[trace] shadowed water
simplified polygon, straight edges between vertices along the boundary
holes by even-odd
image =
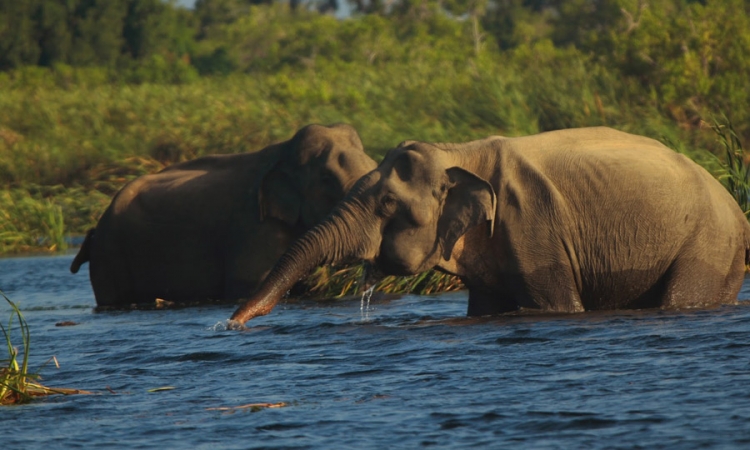
[[[483,319],[466,319],[467,293],[385,299],[375,293],[364,317],[361,300],[281,303],[270,315],[250,321],[247,332],[225,331],[222,326],[234,309],[232,305],[166,310],[93,313],[94,299],[85,270],[73,277],[67,270],[73,256],[68,256],[0,259],[0,288],[20,306],[31,327],[31,366],[36,368],[54,354],[60,363],[58,370],[51,363],[41,371],[46,385],[96,390],[97,396],[52,397],[27,405],[0,409],[0,419],[6,431],[2,448],[413,448],[431,446],[441,448],[746,448],[750,445],[750,302],[706,311],[590,313],[566,316],[524,316]],[[260,402],[288,404],[283,408],[214,410]],[[0,304],[0,320],[6,325],[10,309]],[[750,298],[750,286],[747,282],[739,298]],[[55,326],[68,320],[77,326]],[[148,392],[161,386],[175,389]]]

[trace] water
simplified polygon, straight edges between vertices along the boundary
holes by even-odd
[[[370,315],[370,302],[375,288],[374,284],[362,293],[360,307],[360,316],[362,322],[366,322],[370,320],[369,313]]]
[[[362,320],[360,299],[326,302],[285,302],[269,315],[249,322],[248,332],[227,331],[214,325],[224,323],[234,309],[231,305],[169,310],[93,313],[94,300],[86,274],[71,275],[66,270],[73,256],[68,256],[0,259],[0,286],[23,310],[32,330],[31,366],[37,367],[55,354],[61,366],[47,365],[42,371],[46,385],[94,390],[97,396],[55,396],[28,405],[0,409],[4,448],[373,448],[593,448],[749,448],[750,436],[750,301],[709,311],[592,313],[571,316],[511,317],[482,320],[465,318],[466,292],[424,297],[384,298],[375,293],[367,320]],[[241,405],[284,402],[288,406],[274,409],[230,409]],[[9,309],[0,304],[0,321],[7,323]],[[750,282],[739,296],[750,299]],[[76,326],[56,327],[55,323],[73,321]],[[174,389],[148,392],[166,386]]]

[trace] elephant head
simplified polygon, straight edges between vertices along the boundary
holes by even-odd
[[[281,258],[254,296],[237,309],[231,318],[232,323],[244,323],[255,316],[267,314],[286,291],[300,278],[318,265],[363,260],[370,262],[381,274],[400,275],[415,274],[450,261],[453,249],[460,237],[470,229],[486,223],[488,232],[492,233],[496,204],[495,192],[487,181],[462,168],[454,152],[447,152],[437,145],[408,141],[391,150],[379,166],[359,180],[346,197],[325,220],[297,240]]]
[[[309,125],[301,129],[288,141],[279,144],[271,156],[257,189],[261,220],[272,218],[280,220],[291,226],[300,223],[304,229],[308,229],[321,221],[354,184],[360,176],[374,169],[376,164],[365,152],[358,134],[353,127],[343,124],[337,124],[332,126]]]

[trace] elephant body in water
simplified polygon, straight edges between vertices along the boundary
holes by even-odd
[[[98,306],[120,307],[136,303],[153,303],[155,297],[178,302],[245,298],[250,295],[281,255],[294,240],[326,216],[358,178],[374,169],[377,165],[365,152],[357,132],[348,125],[321,126],[310,125],[298,131],[290,140],[269,146],[255,153],[208,156],[170,166],[159,172],[137,178],[119,191],[95,228],[89,232],[79,253],[71,264],[71,272],[76,273],[83,262],[90,261],[90,277]]]
[[[361,179],[327,219],[300,238],[279,261],[255,295],[233,313],[234,325],[269,312],[290,285],[318,264],[364,259],[383,274],[411,275],[435,267],[460,276],[469,290],[468,315],[487,315],[522,309],[557,312],[646,308],[696,308],[735,302],[744,276],[750,244],[750,226],[737,204],[721,184],[697,164],[651,139],[601,127],[563,130],[516,138],[493,137],[463,144],[436,144],[408,141],[391,150],[378,168]]]

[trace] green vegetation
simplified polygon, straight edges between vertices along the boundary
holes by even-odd
[[[29,402],[35,397],[57,394],[83,394],[89,392],[72,389],[49,388],[37,383],[41,376],[37,373],[30,373],[28,366],[29,360],[30,338],[29,327],[19,309],[4,293],[0,292],[2,296],[11,307],[11,313],[7,329],[0,323],[0,330],[3,334],[7,346],[8,358],[0,361],[0,406],[19,404]],[[23,355],[19,364],[19,350],[13,345],[12,334],[14,320],[15,318],[20,329]]]
[[[0,251],[33,249],[40,246],[51,251],[65,249],[67,245],[64,239],[64,221],[61,208],[44,198],[35,198],[25,189],[14,189],[0,192],[0,202],[3,206],[0,216]]]
[[[298,296],[322,298],[342,297],[348,295],[362,294],[361,283],[364,273],[364,263],[352,266],[342,267],[333,267],[327,266],[317,268],[305,279],[300,282],[292,291],[292,296]],[[432,293],[453,291],[463,289],[463,285],[457,277],[432,270],[420,274],[404,277],[388,276],[377,282],[373,288],[377,291],[390,294],[401,293],[414,293],[423,295]]]
[[[3,296],[12,309],[7,330],[0,324],[7,346],[8,354],[8,360],[2,360],[3,366],[0,370],[0,405],[18,403],[22,403],[30,400],[31,396],[28,392],[28,388],[33,375],[28,374],[28,352],[30,336],[28,326],[18,307],[3,294]],[[21,364],[18,361],[18,351],[13,345],[11,337],[14,316],[18,318],[24,352]]]
[[[733,196],[746,216],[750,215],[750,163],[743,149],[741,140],[731,122],[725,116],[721,121],[716,119],[713,120],[712,128],[724,150],[724,159],[717,157],[716,158],[721,168],[719,179]]]
[[[750,2],[741,0],[598,0],[448,0],[350,1],[351,16],[341,19],[325,13],[338,3],[329,1],[278,3],[268,0],[198,0],[193,11],[157,0],[114,0],[106,2],[79,0],[0,0],[0,253],[64,248],[66,235],[80,235],[93,226],[114,192],[130,179],[172,163],[207,154],[253,151],[285,138],[307,123],[347,122],[358,128],[367,149],[377,159],[402,139],[459,142],[494,134],[521,135],[568,127],[605,125],[663,140],[700,163],[728,183],[736,178],[747,186],[747,172],[738,172],[750,134]],[[722,112],[736,125],[721,129],[729,139],[717,142],[711,117]]]

